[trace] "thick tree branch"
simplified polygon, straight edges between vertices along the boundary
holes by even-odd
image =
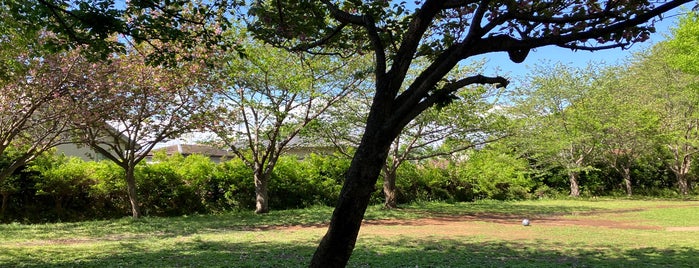
[[[409,26],[402,38],[401,44],[393,59],[392,66],[389,76],[392,81],[386,81],[390,84],[386,87],[390,89],[386,94],[393,96],[397,94],[411,64],[418,47],[426,31],[433,22],[434,18],[441,10],[443,4],[441,0],[427,0],[418,10],[410,21]]]
[[[481,75],[477,75],[458,80],[448,84],[440,89],[433,91],[433,94],[429,95],[424,95],[418,103],[406,102],[400,104],[402,105],[394,111],[388,121],[394,124],[387,125],[386,128],[396,128],[396,126],[401,126],[400,129],[411,121],[420,114],[440,101],[443,100],[458,90],[464,87],[475,84],[489,84],[496,85],[499,87],[506,87],[510,82],[505,78],[500,76],[494,77],[489,77]]]
[[[636,16],[630,19],[624,20],[602,28],[590,28],[586,30],[571,33],[563,35],[549,35],[544,37],[521,40],[516,39],[510,36],[502,35],[495,35],[480,40],[475,44],[471,45],[466,43],[455,44],[462,53],[459,58],[463,59],[472,56],[492,52],[530,49],[549,45],[566,46],[571,47],[570,43],[581,40],[592,39],[609,34],[621,31],[628,28],[638,25],[650,19],[684,4],[692,0],[677,0],[660,6],[645,13]]]

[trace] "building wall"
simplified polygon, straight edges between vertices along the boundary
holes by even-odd
[[[82,145],[74,144],[63,144],[56,147],[56,154],[62,154],[69,157],[78,157],[85,161],[96,161],[107,160],[107,158],[91,149],[90,147]]]

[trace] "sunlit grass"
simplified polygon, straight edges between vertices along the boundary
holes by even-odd
[[[611,200],[544,200],[514,202],[481,201],[472,203],[417,203],[404,206],[398,210],[385,210],[378,206],[370,207],[366,214],[369,219],[401,219],[407,222],[420,218],[433,218],[461,216],[474,217],[485,215],[516,219],[524,216],[529,217],[622,221],[631,221],[639,225],[659,226],[654,229],[631,229],[576,225],[550,226],[533,224],[529,226],[475,220],[466,234],[449,234],[438,232],[415,235],[410,230],[420,227],[402,224],[388,225],[372,225],[368,233],[361,233],[349,267],[589,267],[690,267],[699,262],[699,231],[681,232],[667,231],[663,227],[699,225],[699,204],[694,201]],[[307,266],[333,210],[327,206],[300,210],[276,211],[266,215],[255,215],[251,212],[241,212],[168,218],[123,219],[108,221],[30,225],[14,224],[0,225],[0,267],[301,267]]]

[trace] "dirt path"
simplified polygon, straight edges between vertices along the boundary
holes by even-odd
[[[360,235],[366,235],[393,236],[397,235],[416,236],[433,236],[474,235],[486,233],[501,233],[509,238],[529,238],[531,232],[511,232],[515,230],[524,230],[521,225],[524,217],[519,215],[509,215],[480,213],[475,215],[441,216],[411,220],[368,220],[363,223]],[[562,216],[550,216],[529,218],[532,226],[574,226],[598,228],[677,231],[688,232],[699,231],[699,226],[677,227],[665,227],[653,225],[638,221],[624,220],[608,220],[604,218],[620,219],[623,214],[637,212],[656,208],[632,209],[577,213],[581,217],[572,219]],[[325,226],[315,226],[309,228],[325,228]],[[603,216],[601,220],[599,216]]]
[[[402,235],[417,237],[426,236],[467,236],[487,233],[496,237],[501,234],[509,239],[530,238],[533,234],[529,232],[522,225],[522,217],[495,215],[488,216],[484,215],[477,216],[459,216],[428,218],[413,220],[380,220],[364,221],[360,235],[383,235],[387,236]],[[659,226],[645,225],[639,222],[592,219],[569,219],[561,217],[542,217],[530,219],[531,226],[573,226],[645,230],[662,230],[666,228]]]

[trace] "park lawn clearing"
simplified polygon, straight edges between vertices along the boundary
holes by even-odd
[[[699,212],[699,201],[617,200],[540,200],[515,202],[483,201],[468,203],[418,203],[391,211],[370,207],[348,267],[559,267],[564,266],[587,267],[690,267],[699,262]],[[106,221],[28,225],[18,224],[0,225],[0,267],[303,267],[307,266],[318,242],[326,230],[332,208],[315,207],[301,210],[275,211],[267,215],[256,215],[246,212],[166,218],[122,219]],[[531,225],[526,227],[521,225],[522,218],[531,218]]]

